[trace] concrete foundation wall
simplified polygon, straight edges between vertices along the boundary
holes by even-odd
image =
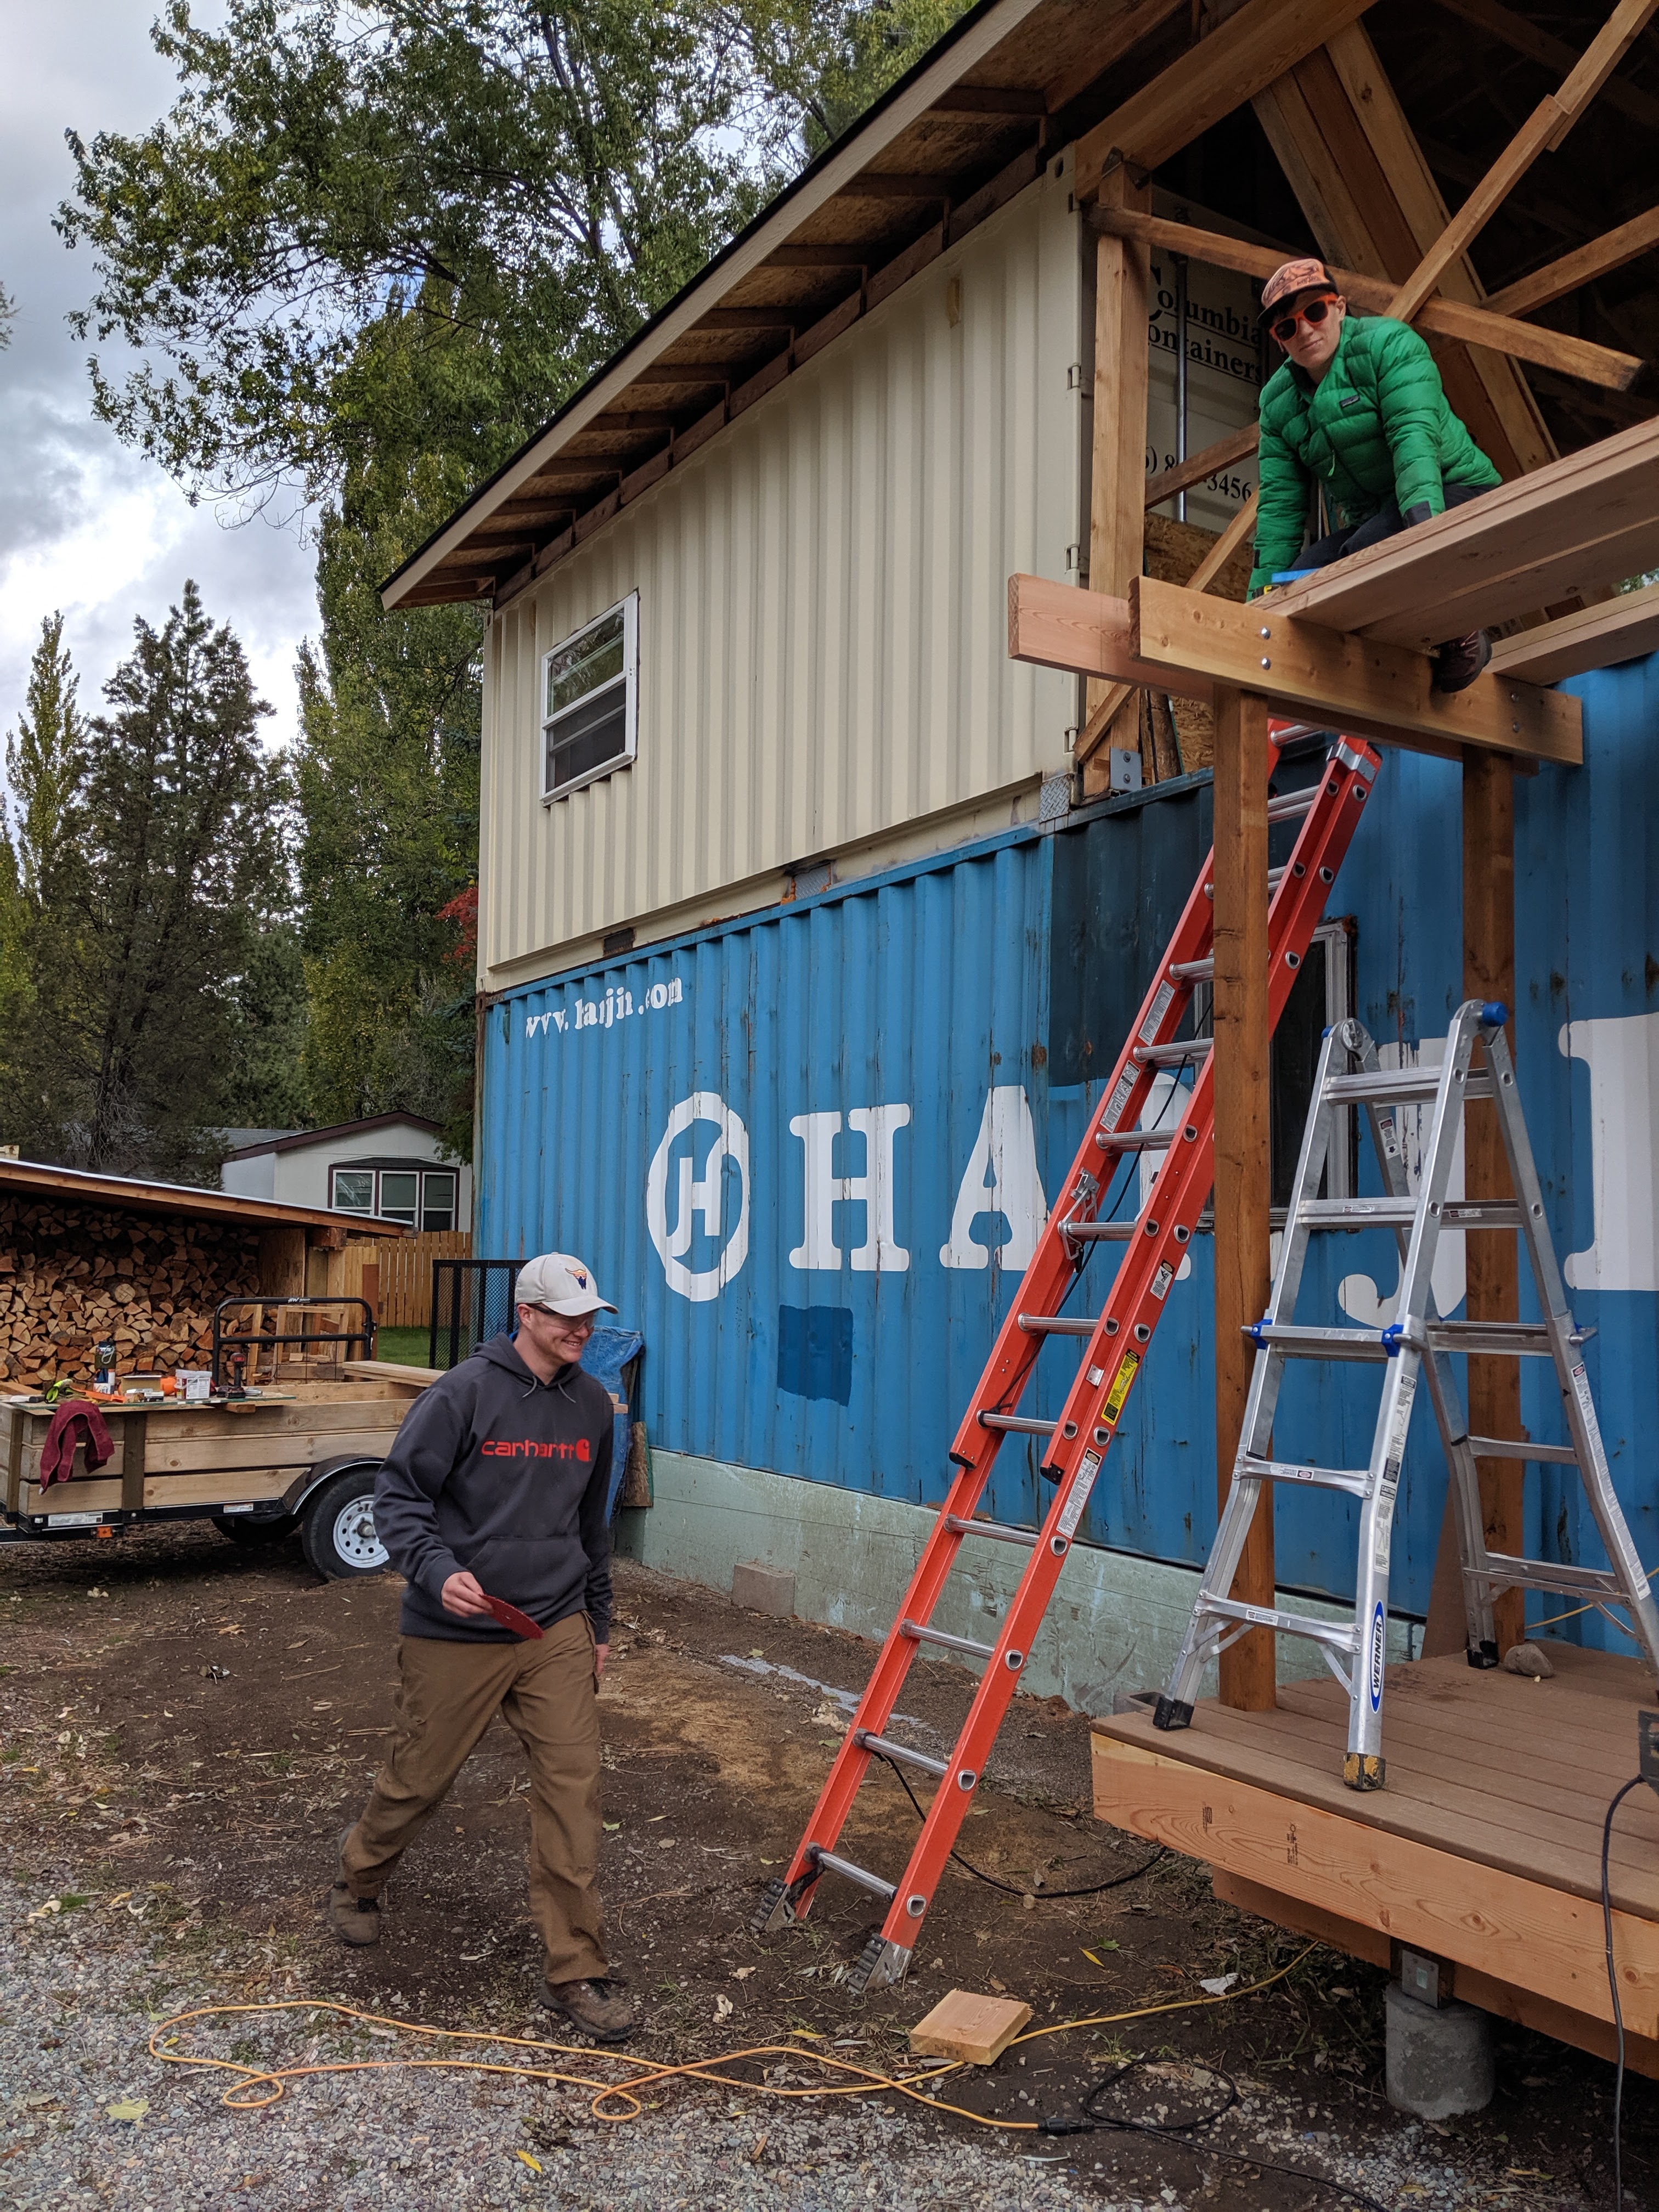
[[[935,1516],[924,1508],[794,1477],[655,1449],[650,1454],[653,1504],[620,1516],[617,1551],[661,1573],[729,1592],[737,1565],[754,1560],[793,1575],[796,1615],[880,1640],[890,1629]],[[1162,1686],[1180,1644],[1199,1579],[1195,1571],[1078,1543],[1066,1557],[1056,1591],[1021,1679],[1027,1692],[1060,1696],[1079,1711],[1109,1713],[1116,1693]],[[1028,1556],[1022,1547],[971,1540],[963,1546],[963,1563],[933,1626],[991,1642]],[[1313,1646],[1285,1638],[1279,1647],[1279,1679],[1317,1677],[1324,1664]],[[1390,1660],[1412,1656],[1417,1632],[1398,1620],[1390,1627]],[[1299,1599],[1280,1601],[1322,1619],[1341,1617],[1329,1604]],[[1204,1694],[1214,1694],[1214,1668],[1209,1668]]]

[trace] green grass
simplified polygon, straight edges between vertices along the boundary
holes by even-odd
[[[380,1328],[376,1334],[376,1357],[381,1360],[400,1364],[424,1366],[428,1364],[430,1347],[429,1332],[427,1328]]]

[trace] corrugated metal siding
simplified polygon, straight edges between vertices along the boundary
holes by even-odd
[[[1017,568],[1060,575],[1079,528],[1080,393],[1068,389],[1068,367],[1079,359],[1079,248],[1065,176],[1044,178],[797,374],[496,617],[488,653],[480,939],[485,973],[1060,768],[1075,694],[1070,678],[1009,662],[1006,651],[1006,577]],[[633,589],[640,591],[640,744],[635,766],[549,807],[539,802],[538,690],[541,654]],[[948,322],[946,285],[961,280],[961,320]]]
[[[941,1496],[949,1437],[1020,1270],[941,1263],[991,1092],[1022,1093],[1043,1190],[1052,1193],[1078,1146],[1091,1090],[1073,1080],[1079,1034],[1070,940],[1085,884],[1089,921],[1132,965],[1153,959],[1208,834],[1203,790],[1110,810],[1057,837],[1017,831],[981,848],[506,997],[487,1016],[478,1251],[579,1250],[647,1340],[643,1411],[659,1445],[921,1501]],[[1517,1056],[1530,1127],[1578,1317],[1598,1329],[1587,1354],[1615,1477],[1645,1560],[1659,1564],[1659,1228],[1656,1223],[1656,1068],[1659,1068],[1659,866],[1647,754],[1659,729],[1659,680],[1652,661],[1585,681],[1588,766],[1517,783]],[[1357,918],[1358,1012],[1385,1048],[1444,1030],[1462,992],[1458,771],[1411,755],[1389,756],[1331,906]],[[1167,1560],[1200,1560],[1215,1523],[1211,1240],[1200,1236],[1092,1500],[1085,1536]],[[700,1092],[740,1117],[748,1143],[743,1259],[725,1284],[693,1300],[672,1290],[647,1220],[650,1168],[675,1107]],[[836,1203],[838,1267],[792,1266],[805,1243],[806,1145],[792,1118],[883,1106],[910,1109],[892,1141],[891,1224],[907,1264],[864,1273],[852,1258],[870,1228],[862,1201]],[[1341,1466],[1367,1455],[1376,1389],[1369,1370],[1293,1370],[1277,1432],[1284,1451]],[[1413,1426],[1395,1549],[1396,1607],[1425,1611],[1444,1478],[1425,1407]],[[1352,1591],[1352,1518],[1342,1500],[1294,1496],[1278,1510],[1280,1580],[1340,1596]],[[1385,1296],[1396,1280],[1392,1239],[1371,1234],[1316,1239],[1301,1306],[1306,1319],[1340,1321],[1339,1285],[1368,1275]],[[1595,1540],[1559,1469],[1528,1475],[1530,1547],[1595,1561]],[[993,1510],[1029,1522],[1038,1507],[1034,1451],[1011,1441],[1000,1455]],[[705,1118],[668,1143],[663,1232],[681,1225],[678,1155],[704,1180],[716,1126]],[[728,1165],[717,1235],[697,1216],[683,1264],[709,1271],[732,1237],[738,1177]],[[1523,1419],[1540,1441],[1561,1435],[1550,1377],[1525,1362]],[[844,1127],[830,1165],[842,1178],[868,1172],[867,1142]],[[1065,1340],[1045,1352],[1042,1373],[1063,1376]],[[981,1215],[973,1233],[985,1243],[1008,1227]]]

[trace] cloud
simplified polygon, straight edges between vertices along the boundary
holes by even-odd
[[[259,692],[277,711],[264,730],[269,742],[288,742],[296,732],[295,659],[301,638],[317,625],[313,557],[296,529],[196,507],[156,465],[125,447],[93,416],[83,353],[64,319],[92,289],[93,268],[85,250],[70,254],[51,226],[52,211],[74,183],[64,131],[138,130],[162,113],[176,93],[175,80],[149,45],[150,9],[131,0],[56,0],[52,9],[9,10],[7,69],[0,76],[0,280],[19,305],[13,343],[0,356],[0,729],[15,722],[41,618],[60,608],[88,708],[131,643],[135,616],[159,623],[193,576],[212,617],[230,623],[247,653]],[[216,9],[195,10],[210,23]]]

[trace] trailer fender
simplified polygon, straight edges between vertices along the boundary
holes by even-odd
[[[344,1470],[360,1468],[379,1470],[383,1460],[372,1455],[348,1454],[322,1459],[299,1474],[283,1494],[282,1505],[283,1511],[293,1516],[302,1510],[306,1500],[324,1484]]]

